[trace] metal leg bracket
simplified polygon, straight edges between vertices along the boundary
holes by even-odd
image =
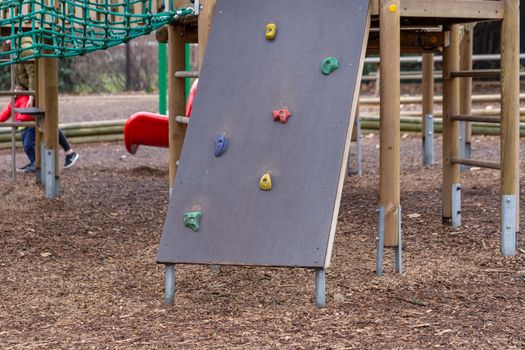
[[[54,198],[59,196],[59,181],[56,175],[55,170],[55,151],[51,149],[51,150],[44,148],[45,149],[44,153],[44,157],[42,158],[43,168],[46,171],[44,173],[45,187],[46,198]]]
[[[431,114],[425,114],[425,126],[423,144],[423,162],[425,166],[432,166],[434,162],[434,116]]]
[[[401,208],[399,205],[398,210],[398,245],[395,249],[395,272],[401,274],[402,274],[402,219]]]
[[[320,268],[322,269],[316,269],[316,303],[317,307],[322,308],[326,307],[326,274],[325,269]]]
[[[385,214],[385,209],[381,206],[378,210],[379,216],[378,226],[376,240],[376,276],[383,276],[384,256]],[[402,219],[401,208],[399,205],[398,210],[398,226],[397,230],[398,238],[398,244],[395,248],[395,272],[401,274],[402,272],[402,227],[401,229]]]
[[[501,228],[502,235],[501,240],[501,254],[504,256],[512,256],[516,255],[517,243],[516,222],[517,224],[517,205],[518,195],[502,195],[501,209],[502,211],[501,216],[502,218],[501,223],[502,227]]]
[[[461,226],[461,188],[460,184],[453,184],[452,187],[452,213],[451,224],[453,227],[457,227]]]

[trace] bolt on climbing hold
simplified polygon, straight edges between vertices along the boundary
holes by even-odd
[[[267,40],[271,41],[275,39],[277,32],[277,25],[274,23],[270,23],[266,25],[266,30],[265,35]]]
[[[267,173],[263,175],[260,180],[260,186],[261,190],[266,191],[270,191],[272,188],[272,182],[271,175],[268,173]]]
[[[184,213],[184,217],[183,221],[185,226],[191,229],[195,232],[198,232],[200,228],[200,219],[202,215],[202,212],[198,211],[191,211],[193,212],[188,212]]]
[[[215,151],[214,153],[215,157],[220,157],[226,150],[228,146],[228,141],[225,135],[217,135],[215,139]]]
[[[397,10],[397,5],[393,4],[390,4],[388,8],[391,13],[395,13]]]
[[[274,121],[279,121],[283,124],[285,124],[287,121],[292,115],[292,114],[289,110],[285,108],[285,109],[272,110],[272,116]]]
[[[323,74],[325,75],[329,75],[339,67],[339,61],[337,58],[333,57],[328,57],[323,60],[321,69]]]

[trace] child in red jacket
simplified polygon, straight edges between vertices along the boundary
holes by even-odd
[[[35,142],[36,136],[34,127],[24,127],[21,136],[24,150],[30,161],[27,165],[17,169],[18,172],[29,173],[34,172],[36,168],[35,161]],[[74,152],[62,130],[59,129],[59,143],[66,154],[64,166],[64,170],[74,165],[79,158],[78,153]],[[15,98],[15,108],[26,108],[33,107],[33,98],[27,95],[17,95]],[[11,117],[11,103],[9,103],[5,109],[0,114],[0,122],[3,122],[7,120]],[[33,116],[15,113],[15,122],[35,121],[34,120]],[[26,90],[22,87],[17,87],[15,91],[21,91]]]
[[[25,127],[22,132],[21,137],[24,150],[29,160],[29,164],[21,168],[17,168],[18,172],[35,172],[35,127]],[[28,95],[17,95],[15,98],[15,108],[25,108],[33,104]],[[0,113],[0,122],[4,122],[11,117],[12,110],[11,103],[8,103],[7,107]],[[34,121],[33,116],[17,113],[15,113],[15,122],[23,122]]]

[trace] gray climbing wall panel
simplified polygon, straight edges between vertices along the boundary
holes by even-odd
[[[352,112],[356,97],[368,31],[368,0],[264,0],[219,0],[217,4],[197,94],[164,227],[157,258],[158,263],[182,263],[317,267],[326,267],[329,263],[353,120]],[[184,212],[202,210],[201,229],[196,233],[183,225]],[[321,62],[330,55],[340,60],[340,68],[328,76],[321,73]],[[225,134],[229,141],[228,150],[220,157],[214,157],[215,136]],[[285,125],[272,120],[272,109],[288,108],[293,114]],[[261,175],[271,173],[273,184],[272,191],[263,191],[258,187]],[[272,42],[265,39],[265,28],[270,21],[277,24],[277,36]]]

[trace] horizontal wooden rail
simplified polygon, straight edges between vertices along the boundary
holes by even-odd
[[[6,91],[0,91],[0,97],[9,96],[13,96],[17,95],[20,96],[25,95],[34,96],[36,92],[32,91],[25,90],[19,91],[14,91],[8,90]]]
[[[501,124],[501,119],[497,117],[476,116],[474,115],[454,115],[449,118],[453,121],[454,121],[477,122],[482,123]]]
[[[498,94],[487,94],[485,95],[476,95],[472,96],[472,102],[481,103],[497,103],[501,101],[501,96]],[[400,104],[418,104],[422,103],[422,96],[402,96],[400,100]],[[381,102],[378,97],[368,96],[363,96],[359,98],[359,102],[362,106],[364,104],[371,105],[377,105]],[[434,103],[442,103],[442,96],[434,96]],[[525,100],[525,94],[520,94],[520,100]]]
[[[183,116],[176,116],[175,120],[176,120],[177,123],[184,124],[188,124],[189,122],[189,117]]]
[[[0,126],[7,127],[16,127],[14,128],[21,127],[35,127],[37,123],[33,122],[3,122],[5,123],[1,123]]]
[[[459,158],[453,157],[450,161],[454,164],[459,164],[471,166],[475,167],[486,168],[492,169],[499,170],[501,169],[501,165],[498,163],[480,161],[469,159]]]
[[[451,77],[454,78],[499,78],[502,72],[498,69],[487,69],[485,70],[471,70],[455,71],[450,73]]]
[[[175,77],[178,78],[198,78],[200,74],[199,75],[199,71],[179,71],[175,72]]]

